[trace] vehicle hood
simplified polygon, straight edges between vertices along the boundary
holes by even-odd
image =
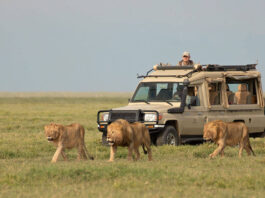
[[[172,103],[174,105],[172,106],[166,102],[164,103],[159,103],[151,104],[153,103],[148,104],[144,103],[130,103],[126,106],[117,108],[113,108],[112,110],[140,110],[138,109],[145,110],[155,110],[161,113],[166,112],[167,112],[168,109],[173,108],[180,107],[180,102],[176,102]]]

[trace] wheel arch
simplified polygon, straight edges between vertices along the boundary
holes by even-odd
[[[171,125],[172,126],[179,132],[179,125],[177,120],[168,120],[165,122],[165,126],[167,126]]]

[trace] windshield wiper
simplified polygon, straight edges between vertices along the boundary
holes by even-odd
[[[169,101],[167,99],[165,102],[171,105],[172,106],[174,105]]]
[[[150,104],[148,101],[144,100],[134,100],[131,102],[145,102],[146,104]]]

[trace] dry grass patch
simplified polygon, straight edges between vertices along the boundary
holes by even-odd
[[[238,158],[238,148],[226,148],[224,157],[211,160],[207,157],[216,147],[216,145],[207,143],[195,146],[189,145],[184,145],[177,147],[168,146],[156,147],[152,146],[153,156],[153,161],[149,162],[142,152],[140,162],[127,162],[127,148],[119,148],[114,163],[107,162],[109,155],[109,147],[101,146],[101,133],[97,132],[96,114],[99,109],[108,109],[128,104],[126,98],[82,98],[39,98],[0,98],[0,197],[91,197],[202,197],[263,197],[265,192],[265,173],[264,169],[265,159],[265,139],[250,139],[253,149],[257,155],[256,157],[247,157],[245,152],[241,159]],[[76,150],[67,151],[69,162],[64,162],[61,158],[57,164],[51,164],[50,162],[55,150],[54,146],[48,143],[44,137],[43,126],[51,121],[63,124],[69,124],[73,122],[77,122],[85,126],[86,134],[85,139],[87,148],[96,157],[94,161],[76,161]]]

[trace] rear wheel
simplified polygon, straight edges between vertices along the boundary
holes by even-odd
[[[169,145],[175,145],[175,146],[180,144],[180,140],[178,136],[178,134],[175,128],[174,127],[169,125],[170,126],[166,126],[164,130],[159,134],[156,140],[156,144],[157,146],[166,145],[164,144]]]

